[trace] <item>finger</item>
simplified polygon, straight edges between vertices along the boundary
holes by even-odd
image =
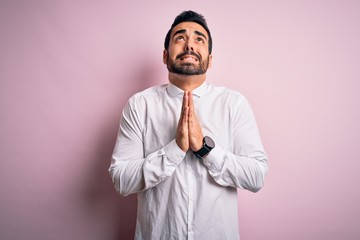
[[[181,110],[179,121],[179,123],[183,123],[182,122],[184,118],[185,108],[187,104],[186,101],[186,92],[184,92],[183,97],[182,105]]]
[[[183,119],[182,120],[184,124],[187,124],[189,111],[189,107],[188,105],[189,103],[188,92],[184,92],[183,103],[182,112],[183,110],[182,117]]]
[[[184,92],[183,101],[183,106],[189,106],[189,92],[184,91],[186,92]]]
[[[192,92],[189,92],[189,98],[188,96],[189,100],[188,99],[189,103],[189,114],[190,122],[194,121],[193,117],[194,118],[195,117],[196,119],[196,116],[194,106],[193,96]]]
[[[188,134],[189,128],[188,121],[189,107],[185,105],[187,101],[185,97],[184,100],[184,106],[182,110],[182,114],[178,124],[177,131],[176,142],[177,140],[178,145],[182,150],[187,151],[187,150],[189,147],[189,132]]]
[[[193,95],[191,90],[188,94],[188,97],[189,101],[188,99],[189,103],[189,106],[190,108],[194,108]]]
[[[182,105],[181,114],[179,120],[177,131],[176,141],[179,147],[185,152],[189,149],[188,129],[188,117],[189,111],[188,100],[188,96],[187,92],[184,92],[183,100]]]

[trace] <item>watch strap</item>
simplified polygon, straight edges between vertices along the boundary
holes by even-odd
[[[197,157],[202,158],[208,154],[208,153],[212,150],[208,148],[204,145],[201,149],[195,152],[193,152]]]
[[[206,136],[203,139],[203,144],[202,148],[201,148],[197,151],[193,151],[193,152],[197,157],[202,158],[206,156],[215,146],[214,142],[210,137]]]

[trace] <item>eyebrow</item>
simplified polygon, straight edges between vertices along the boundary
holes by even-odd
[[[207,38],[205,34],[199,31],[196,30],[194,31],[195,33],[196,34],[203,37],[207,40]],[[177,35],[178,34],[186,33],[186,30],[185,29],[181,29],[181,30],[176,31],[173,36]]]
[[[181,29],[181,30],[176,31],[173,36],[175,36],[175,35],[184,33],[187,31],[185,29]]]
[[[195,31],[196,34],[201,36],[205,38],[207,41],[207,39],[206,35],[201,32],[197,31]]]

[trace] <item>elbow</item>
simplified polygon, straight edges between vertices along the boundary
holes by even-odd
[[[124,197],[125,197],[131,194],[131,192],[125,191],[121,189],[116,189],[119,194],[120,195]]]
[[[254,193],[255,193],[261,190],[263,187],[265,183],[265,177],[267,172],[267,168],[262,168],[260,167],[258,172],[253,178],[250,185],[248,186],[248,190]]]
[[[264,184],[264,176],[254,176],[251,178],[247,178],[239,187],[239,188],[248,190],[249,191],[255,193],[259,191],[263,188]]]
[[[119,195],[124,196],[124,197],[129,195],[130,194],[120,183],[120,179],[119,174],[114,168],[110,168],[109,171],[109,173],[111,177],[113,184],[117,193],[119,193]]]
[[[267,175],[268,169],[268,163],[267,159],[261,164],[259,164],[259,167],[255,178],[253,182],[255,182],[250,190],[251,191],[255,193],[262,189],[265,183],[265,176]]]
[[[113,178],[113,182],[115,189],[119,195],[123,196],[124,197],[125,197],[133,193],[130,189],[128,189],[125,187],[121,185],[119,180],[115,178]]]
[[[114,187],[118,194],[124,197],[137,192],[136,189],[133,189],[131,184],[124,184],[125,181],[123,181],[124,176],[122,175],[118,169],[112,168],[110,166],[109,173],[110,174]]]
[[[263,188],[264,184],[264,180],[260,181],[258,181],[250,186],[249,186],[248,190],[254,193],[258,192],[259,191]]]

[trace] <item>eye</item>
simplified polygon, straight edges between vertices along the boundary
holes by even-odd
[[[174,39],[177,41],[185,40],[184,39],[184,37],[182,36],[178,36]]]
[[[195,39],[197,40],[195,41],[201,42],[205,42],[203,38],[199,37]]]

